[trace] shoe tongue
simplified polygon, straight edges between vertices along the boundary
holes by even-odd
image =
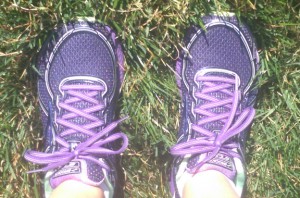
[[[80,181],[88,185],[95,186],[100,186],[104,179],[105,171],[98,165],[93,162],[80,159],[75,159],[70,162],[55,172],[53,174],[50,179],[50,184],[53,189],[55,188],[63,182],[69,180],[75,180]]]
[[[234,181],[237,173],[236,169],[235,164],[232,157],[230,157],[227,155],[223,153],[218,153],[215,157],[207,162],[198,169],[194,174],[205,171],[210,170],[214,170],[218,171],[222,173],[229,178],[229,179]],[[187,165],[187,168],[191,170],[195,168],[197,164],[201,163],[207,154],[203,154],[197,156],[191,157]]]
[[[225,124],[225,123],[220,120],[215,120],[217,121],[210,122],[205,124],[200,127],[202,127],[217,134],[221,131]],[[214,91],[212,92],[207,94],[211,97],[215,98],[221,101],[224,100],[232,98],[232,96],[228,95],[228,94],[221,91]],[[225,106],[217,106],[206,110],[210,112],[218,115],[219,114],[228,113],[232,110],[231,109]],[[234,76],[230,74],[222,72],[209,72],[204,75],[206,76],[216,76],[230,79],[234,79]],[[202,99],[198,99],[196,106],[198,107],[202,105],[204,105],[212,102],[207,100]],[[197,114],[196,120],[200,120],[206,118],[207,116]],[[194,133],[194,138],[201,137],[202,135],[198,133]],[[233,85],[233,87],[226,90],[232,93],[235,91]],[[223,84],[223,82],[213,82],[217,85]],[[200,90],[202,90],[202,89],[207,86],[201,86]],[[228,72],[230,71],[225,70]]]

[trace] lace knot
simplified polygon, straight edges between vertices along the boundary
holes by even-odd
[[[76,159],[77,159],[79,155],[79,151],[78,150],[74,150],[73,153]]]
[[[221,148],[222,144],[222,142],[217,138],[216,138],[213,145],[215,146],[213,147],[220,148]]]

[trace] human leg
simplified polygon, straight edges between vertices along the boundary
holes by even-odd
[[[197,174],[187,181],[183,189],[183,198],[215,198],[219,197],[226,198],[237,198],[239,197],[235,189],[234,183],[221,173],[217,171],[211,170],[207,171],[205,171]]]
[[[59,185],[58,187],[54,189],[50,196],[50,198],[64,198],[68,197],[77,198],[104,198],[104,193],[102,189],[101,188],[88,185],[79,181],[73,180],[67,180]]]

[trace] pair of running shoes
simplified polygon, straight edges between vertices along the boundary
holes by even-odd
[[[77,180],[90,185],[102,188],[106,197],[122,197],[122,179],[118,171],[119,161],[119,154],[125,151],[128,145],[128,140],[125,134],[119,131],[118,126],[125,118],[118,119],[115,115],[116,108],[121,86],[124,76],[124,57],[121,45],[117,39],[114,31],[109,26],[96,22],[78,21],[64,24],[56,29],[42,47],[37,62],[39,71],[38,90],[44,134],[44,152],[28,150],[24,155],[25,159],[36,164],[42,165],[41,168],[29,172],[44,172],[44,196],[48,197],[52,190],[66,180]],[[209,170],[217,170],[229,178],[234,184],[238,193],[242,195],[246,180],[245,157],[245,144],[255,113],[254,106],[257,94],[255,80],[259,67],[259,59],[255,42],[248,28],[243,24],[232,14],[227,13],[222,15],[211,15],[203,17],[204,28],[193,26],[187,31],[185,38],[185,47],[176,63],[177,81],[182,100],[181,104],[180,125],[177,144],[170,149],[173,159],[170,170],[169,179],[172,197],[178,198],[182,196],[182,191],[185,183],[198,172]]]

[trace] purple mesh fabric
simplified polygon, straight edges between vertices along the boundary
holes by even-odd
[[[84,31],[78,32],[72,34],[66,38],[57,50],[51,63],[51,67],[49,69],[49,83],[54,96],[60,93],[58,87],[60,82],[67,77],[76,76],[90,76],[99,78],[103,80],[106,84],[108,91],[109,96],[113,94],[115,85],[116,73],[114,67],[107,67],[107,65],[114,65],[113,58],[114,54],[111,54],[107,45],[103,40],[99,39],[99,36],[93,33]]]
[[[93,23],[86,21],[72,22],[62,25],[52,33],[41,49],[37,62],[40,76],[38,83],[38,92],[41,106],[42,120],[44,128],[45,152],[29,151],[25,152],[25,159],[34,163],[44,165],[44,167],[30,172],[48,171],[55,169],[62,170],[55,173],[53,177],[57,177],[77,160],[81,160],[81,164],[85,164],[86,176],[89,181],[96,184],[103,180],[103,170],[105,170],[110,178],[115,181],[116,176],[116,156],[125,150],[128,144],[127,136],[120,132],[116,133],[117,126],[123,119],[115,121],[115,107],[121,85],[124,75],[124,57],[121,45],[116,38],[116,35],[111,28],[100,23]],[[56,179],[55,183],[64,179]]]
[[[251,61],[244,46],[242,45],[239,34],[233,30],[223,25],[217,25],[212,27],[208,28],[209,32],[206,34],[200,34],[197,39],[192,45],[189,51],[191,57],[191,62],[187,62],[186,71],[187,80],[189,84],[193,84],[194,80],[195,72],[204,67],[207,68],[220,68],[229,70],[234,72],[238,74],[241,79],[243,79],[241,86],[242,91],[249,82],[252,75]],[[192,67],[187,65],[192,64]],[[221,56],[215,56],[216,54]]]
[[[177,83],[181,92],[182,100],[180,126],[178,134],[178,143],[169,150],[174,156],[170,176],[170,186],[171,192],[174,197],[179,198],[181,193],[178,190],[176,178],[185,156],[190,156],[185,169],[188,174],[195,174],[202,171],[209,170],[216,170],[221,172],[234,181],[237,173],[233,158],[240,159],[244,164],[244,146],[249,129],[255,114],[253,107],[256,98],[257,90],[252,88],[255,83],[254,78],[259,67],[257,50],[251,34],[248,28],[244,25],[239,23],[235,16],[223,16],[212,15],[203,17],[203,21],[206,27],[205,31],[200,28],[194,27],[190,28],[185,36],[186,47],[187,51],[183,51],[176,63],[176,71],[182,79],[177,78]]]

